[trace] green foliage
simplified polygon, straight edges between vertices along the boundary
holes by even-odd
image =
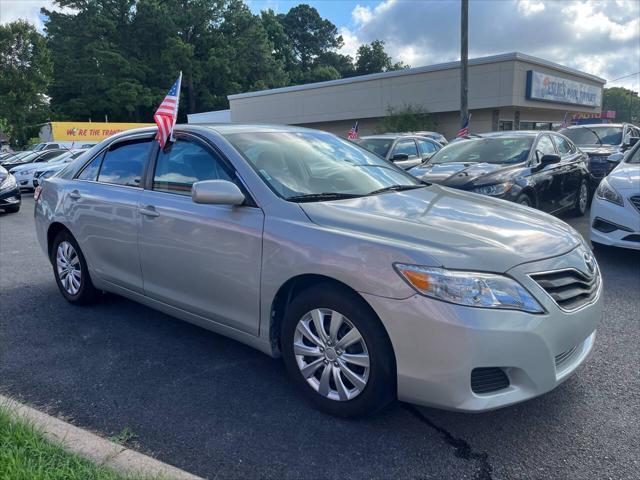
[[[429,112],[420,106],[408,104],[401,108],[387,107],[387,116],[380,120],[375,129],[376,133],[397,132],[409,132],[434,129],[434,123]]]
[[[45,122],[49,114],[49,107],[46,95],[52,72],[50,54],[43,36],[31,25],[24,21],[19,20],[5,25],[0,25],[0,117],[6,121],[3,131],[10,139],[12,146],[20,146],[38,131],[40,123]]]
[[[106,467],[97,465],[74,454],[67,452],[60,446],[46,440],[41,432],[25,421],[17,421],[10,416],[8,410],[0,405],[0,478],[18,480],[142,480],[143,476],[121,475]]]
[[[359,75],[403,69],[408,67],[401,62],[393,63],[391,58],[386,52],[384,48],[384,41],[379,40],[375,40],[368,45],[366,44],[360,46],[356,54],[355,73]]]
[[[612,110],[616,110],[616,121],[623,122],[631,122],[636,124],[640,124],[640,99],[637,92],[621,87],[614,87],[610,88],[605,88],[603,92],[603,111]]]

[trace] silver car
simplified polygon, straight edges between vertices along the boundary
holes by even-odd
[[[352,143],[323,132],[293,127],[237,125],[199,126],[176,126],[176,142],[161,151],[154,139],[155,129],[131,130],[110,138],[89,150],[59,174],[44,181],[36,196],[35,219],[40,244],[50,259],[59,289],[68,301],[78,304],[93,302],[101,291],[113,292],[247,344],[273,356],[282,356],[290,375],[306,397],[322,410],[345,417],[375,412],[396,398],[419,404],[464,411],[481,411],[506,406],[548,392],[566,379],[583,362],[592,348],[601,311],[602,283],[597,263],[581,236],[562,221],[533,209],[483,196],[422,183],[399,168]]]

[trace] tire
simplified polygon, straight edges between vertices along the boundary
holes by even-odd
[[[529,207],[534,208],[533,203],[530,196],[524,193],[522,193],[517,197],[516,202],[516,203]]]
[[[80,305],[87,305],[95,302],[99,296],[99,292],[94,286],[91,280],[87,266],[86,260],[80,248],[75,239],[70,232],[63,230],[56,236],[52,245],[51,254],[51,261],[57,285],[65,299],[73,304]]]
[[[374,414],[397,398],[395,358],[391,344],[381,323],[373,311],[357,294],[330,284],[321,284],[305,290],[295,297],[286,310],[281,331],[281,349],[287,371],[304,396],[320,410],[339,417],[353,417]],[[325,341],[321,340],[312,311],[324,324]],[[334,324],[339,325],[338,316],[342,315],[340,327],[335,334],[331,330],[332,312],[337,312]],[[360,338],[355,342],[341,350],[345,338]],[[307,328],[316,341],[312,341],[303,332]],[[305,370],[313,372],[305,378],[302,370],[306,366]],[[300,351],[311,352],[309,356],[299,355]]]
[[[17,204],[19,205],[13,205],[8,207],[4,207],[5,212],[8,213],[18,213],[20,209],[21,205],[22,204]]]
[[[589,189],[588,182],[584,178],[581,182],[580,187],[577,194],[576,201],[573,208],[571,212],[574,216],[584,216],[589,205]]]

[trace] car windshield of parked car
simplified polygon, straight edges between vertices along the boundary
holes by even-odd
[[[599,126],[583,126],[578,128],[573,128],[560,130],[559,132],[567,137],[579,146],[596,145],[620,145],[622,142],[623,127]]]
[[[433,164],[452,163],[491,163],[495,164],[512,163],[519,163],[527,160],[533,141],[533,137],[499,137],[497,138],[485,138],[471,139],[458,142],[452,143],[435,153],[428,162],[429,165]]]
[[[386,158],[386,156],[393,143],[393,139],[387,138],[364,138],[354,141],[362,147],[370,151],[383,158]]]
[[[388,162],[350,142],[327,133],[317,132],[248,132],[227,134],[226,137],[249,162],[272,190],[285,199],[295,201],[320,201],[334,198],[364,196],[390,190],[416,188],[426,185]]]

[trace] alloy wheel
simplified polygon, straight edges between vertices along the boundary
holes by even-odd
[[[71,295],[76,295],[79,291],[81,284],[81,271],[80,260],[76,251],[72,245],[68,241],[63,241],[58,246],[56,254],[56,266],[59,279],[65,291]]]
[[[365,341],[358,329],[345,317],[337,311],[320,308],[306,313],[298,322],[293,339],[294,355],[301,374],[315,391],[324,397],[338,401],[346,401],[357,397],[366,387],[370,371],[370,359]]]

